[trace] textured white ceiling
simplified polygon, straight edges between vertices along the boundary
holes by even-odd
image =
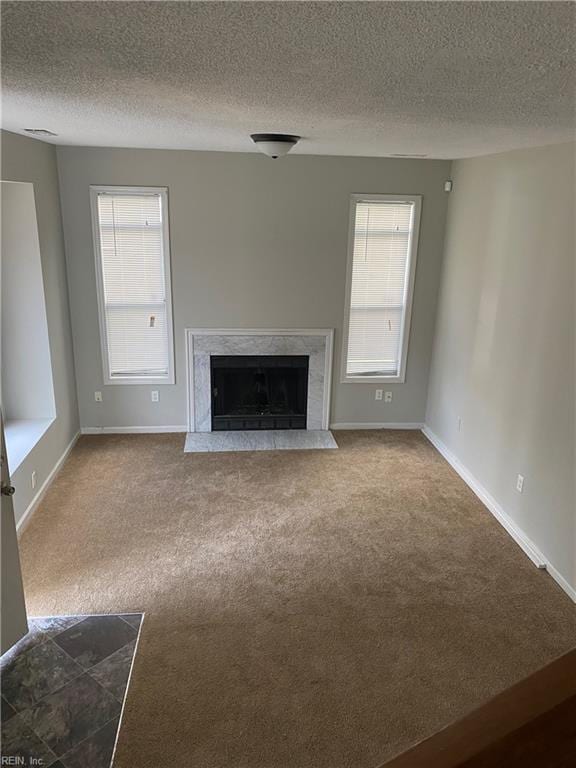
[[[59,144],[255,151],[249,133],[275,131],[299,134],[304,137],[293,153],[377,156],[410,153],[452,158],[572,140],[575,127],[575,3],[567,2],[108,2],[6,2],[2,3],[3,128],[20,133],[24,128],[47,128],[59,134],[52,141]]]

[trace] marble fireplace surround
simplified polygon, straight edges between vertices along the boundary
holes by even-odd
[[[309,355],[308,399],[307,410],[307,430],[328,430],[329,423],[333,344],[333,329],[186,329],[188,388],[188,431],[193,432],[211,432],[211,402],[210,355]]]

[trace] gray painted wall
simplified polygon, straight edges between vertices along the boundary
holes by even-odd
[[[574,369],[575,318],[574,313],[574,181],[575,144],[520,151],[455,162],[453,168],[454,189],[450,197],[445,254],[426,421],[428,426],[492,496],[568,582],[576,587],[576,537],[574,483],[575,458],[574,453],[575,402]],[[517,473],[526,477],[522,495],[515,490]],[[458,418],[462,418],[462,429],[458,432]]]
[[[17,419],[46,419],[55,417],[55,408],[48,332],[34,189],[30,183],[0,181],[1,215],[1,343],[2,359],[8,362],[1,367],[1,400],[5,421]]]
[[[180,151],[58,147],[58,153],[81,422],[83,427],[114,426],[177,426],[186,424],[185,327],[253,327],[268,328],[327,327],[336,329],[332,422],[423,422],[447,201],[442,185],[450,171],[450,162],[442,161],[292,156],[275,162],[261,155]],[[168,186],[169,192],[176,373],[175,386],[103,385],[89,200],[89,184]],[[417,193],[423,195],[423,212],[406,383],[387,386],[393,393],[393,403],[374,402],[375,384],[339,384],[350,197],[351,193]],[[160,389],[160,403],[151,403],[150,390]],[[94,390],[103,390],[103,404],[94,402]]]
[[[3,180],[31,182],[34,186],[50,348],[53,376],[56,417],[54,422],[11,478],[17,492],[14,498],[15,517],[18,522],[78,431],[79,424],[69,311],[67,280],[62,230],[55,148],[51,145],[3,131],[1,136],[2,158],[2,176]],[[37,490],[31,488],[31,473],[35,470],[37,474]],[[2,366],[9,365],[10,361],[2,358]]]

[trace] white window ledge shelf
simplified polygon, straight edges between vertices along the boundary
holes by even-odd
[[[4,426],[7,455],[10,474],[14,473],[41,439],[55,420],[54,418],[49,418],[45,419],[24,419],[8,420]]]

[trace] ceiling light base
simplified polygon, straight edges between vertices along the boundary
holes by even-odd
[[[251,135],[251,138],[261,152],[274,159],[285,155],[297,144],[301,137],[299,136],[287,134],[258,133]]]

